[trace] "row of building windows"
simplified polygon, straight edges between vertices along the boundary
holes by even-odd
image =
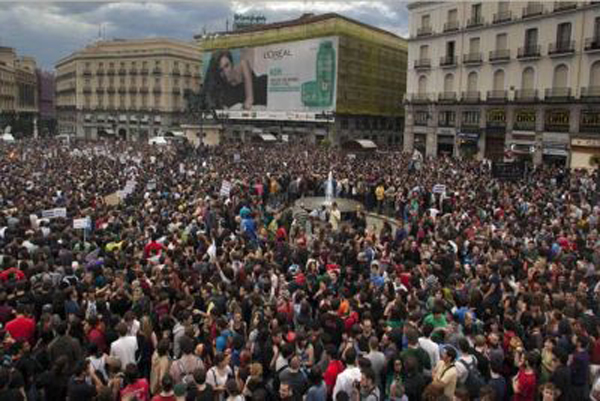
[[[549,45],[548,51],[548,55],[575,52],[575,42],[571,40],[572,30],[572,25],[569,21],[557,25],[556,42]],[[538,42],[538,28],[530,28],[525,31],[524,43],[522,48],[519,48],[517,57],[522,58],[527,58],[540,57],[542,53],[541,48]],[[505,59],[510,59],[510,50],[508,46],[508,33],[498,33],[495,38],[495,50],[490,53],[490,61]],[[468,53],[464,55],[463,63],[482,62],[481,49],[481,38],[477,37],[469,38],[469,46]],[[446,41],[445,56],[440,59],[440,66],[457,64],[456,44],[455,40]],[[584,47],[589,50],[600,49],[600,17],[596,17],[594,24],[594,36],[588,39]],[[430,66],[429,49],[429,45],[425,44],[420,46],[419,51],[419,59],[416,61],[415,68]]]
[[[124,70],[128,68],[133,69],[140,67],[143,69],[147,69],[153,64],[147,61],[142,61],[138,63],[137,61],[133,61],[129,63],[125,62],[120,62],[118,65],[119,69]],[[89,62],[85,62],[85,71],[91,71],[93,64]],[[162,64],[162,60],[154,60],[154,68],[160,68]],[[116,65],[114,62],[109,62],[105,65],[109,69],[114,70]],[[191,66],[189,63],[185,63],[183,67],[187,73],[191,71]],[[105,66],[104,62],[98,62],[97,67],[98,70],[103,70]],[[179,61],[174,61],[173,64],[174,69],[177,70],[180,66]]]
[[[555,67],[553,75],[552,88],[556,89],[569,88],[569,67],[565,64],[560,64]],[[536,87],[535,76],[535,71],[533,67],[527,67],[522,71],[520,88],[525,91],[532,90]],[[590,69],[589,88],[598,88],[600,95],[600,61],[596,61],[591,65]],[[504,91],[506,88],[505,77],[505,73],[503,69],[497,69],[493,74],[493,90],[498,91]],[[471,71],[467,77],[467,92],[477,92],[479,89],[479,74],[475,71]],[[447,73],[444,78],[443,92],[455,92],[454,73]],[[425,75],[421,75],[418,80],[418,94],[424,94],[428,93],[428,77]]]

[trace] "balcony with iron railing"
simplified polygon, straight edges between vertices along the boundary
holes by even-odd
[[[97,87],[99,88],[96,88],[96,93],[99,94],[103,94],[105,93],[105,89],[101,87]]]
[[[115,87],[111,87],[113,86],[107,88],[107,93],[112,94],[114,94],[116,91]]]
[[[153,89],[153,93],[156,94],[160,94],[162,91],[163,90],[159,87],[154,87]]]
[[[545,101],[550,102],[558,102],[569,101],[572,97],[571,92],[571,88],[547,88],[545,91]]]
[[[471,52],[473,53],[468,53],[463,55],[463,64],[468,65],[466,64],[471,65],[478,64],[482,63],[482,53],[480,52]]]
[[[138,74],[138,70],[135,68],[131,68],[129,71],[129,75],[136,75]]]
[[[444,56],[440,58],[440,66],[443,67],[452,67],[456,66],[457,62],[457,57],[455,56]]]
[[[148,94],[149,90],[148,87],[141,87],[139,90],[140,93],[143,94]]]
[[[425,26],[417,29],[417,37],[427,36],[432,35],[433,31],[431,26]]]
[[[427,69],[431,67],[431,60],[428,58],[422,58],[414,61],[414,68],[417,69]]]
[[[459,22],[457,21],[449,21],[444,24],[444,32],[447,32],[459,30]]]
[[[578,5],[576,1],[555,1],[554,5],[553,12],[558,12],[575,9]]]
[[[539,3],[532,3],[534,4],[529,4],[525,7],[523,9],[522,14],[522,18],[529,18],[543,14],[544,10],[543,4]]]
[[[503,11],[501,12],[495,13],[493,19],[493,23],[496,24],[511,21],[512,19],[512,12],[510,11]]]
[[[181,93],[181,89],[179,88],[173,88],[172,91],[173,94],[176,95],[180,95]]]
[[[191,71],[187,70],[188,71],[184,71],[183,76],[186,77],[191,77],[192,75]]]
[[[589,87],[582,87],[580,91],[580,97],[582,101],[587,102],[593,102],[595,103],[600,102],[600,86],[593,86]]]
[[[152,72],[153,72],[154,75],[158,75],[162,74],[162,70],[159,68],[154,68]]]
[[[531,45],[529,46],[521,47],[519,48],[517,58],[520,59],[532,59],[541,57],[541,46],[539,45]]]
[[[462,93],[461,100],[464,103],[476,103],[480,102],[481,98],[481,96],[480,91],[466,91]]]
[[[127,91],[125,87],[119,87],[118,92],[120,94],[125,94]]]
[[[181,71],[179,69],[175,69],[172,71],[172,75],[175,76],[179,76],[181,75]]]
[[[429,93],[413,93],[408,95],[408,102],[416,104],[422,104],[427,103],[431,101],[431,97]]]
[[[438,102],[443,103],[453,103],[457,101],[457,93],[454,91],[443,91],[445,92],[440,92],[438,96]]]
[[[535,89],[522,89],[520,90],[516,90],[515,93],[514,100],[520,102],[534,102],[538,100],[538,91]]]
[[[498,49],[500,50],[496,50],[490,51],[489,56],[489,61],[493,63],[505,62],[510,61],[510,49]]]
[[[490,90],[492,91],[487,91],[487,95],[486,98],[487,102],[494,103],[503,103],[507,101],[508,99],[508,92],[505,90]]]
[[[600,51],[600,36],[597,37],[587,38],[585,42],[585,51],[588,52]]]
[[[104,76],[105,74],[105,70],[103,69],[99,69],[96,71],[96,75],[99,76]]]
[[[128,90],[130,94],[136,94],[138,91],[138,89],[134,86],[130,86]]]
[[[127,74],[127,70],[125,69],[120,69],[119,68],[118,73],[121,76],[125,76]]]
[[[87,77],[91,76],[92,74],[91,70],[84,70],[82,74]]]
[[[149,70],[147,68],[143,68],[140,70],[140,74],[143,75],[147,75],[149,74]]]
[[[108,69],[107,71],[107,75],[110,76],[114,76],[115,74],[115,70],[113,69]]]
[[[564,42],[549,43],[548,54],[551,56],[560,56],[574,54],[575,50],[575,41],[562,41]]]
[[[92,92],[92,88],[88,86],[89,87],[84,87],[83,89],[83,93],[86,94],[91,94]]]
[[[473,17],[468,19],[466,26],[466,28],[473,28],[480,27],[484,25],[484,18],[481,16],[475,16]]]

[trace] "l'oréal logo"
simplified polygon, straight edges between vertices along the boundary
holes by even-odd
[[[274,50],[269,50],[264,53],[264,59],[275,60],[281,60],[282,58],[292,56],[291,50],[289,49],[278,49]]]

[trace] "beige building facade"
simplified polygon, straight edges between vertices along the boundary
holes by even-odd
[[[538,163],[556,163],[575,168],[588,167],[591,154],[600,152],[600,59],[600,1],[549,1],[529,2],[521,1],[409,2],[410,22],[408,85],[405,101],[407,115],[403,147],[408,151],[416,149],[429,156],[449,155],[490,159],[498,161],[523,159]]]
[[[38,110],[36,65],[36,61],[30,57],[18,57],[15,49],[8,47],[0,47],[0,129],[10,124],[9,120],[16,117],[31,120],[36,117]]]
[[[169,39],[154,39],[100,41],[62,59],[56,65],[56,100],[59,131],[88,139],[96,139],[103,136],[117,136],[121,139],[140,140],[176,129],[184,122],[185,103],[184,94],[186,90],[199,91],[200,85],[201,57],[197,44],[176,41]]]

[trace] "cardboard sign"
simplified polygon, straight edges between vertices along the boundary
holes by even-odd
[[[154,180],[149,180],[147,184],[147,190],[150,191],[155,190],[156,188],[156,181]]]
[[[74,219],[73,222],[73,228],[76,229],[86,229],[91,228],[91,221],[89,217],[84,217],[86,218]]]

